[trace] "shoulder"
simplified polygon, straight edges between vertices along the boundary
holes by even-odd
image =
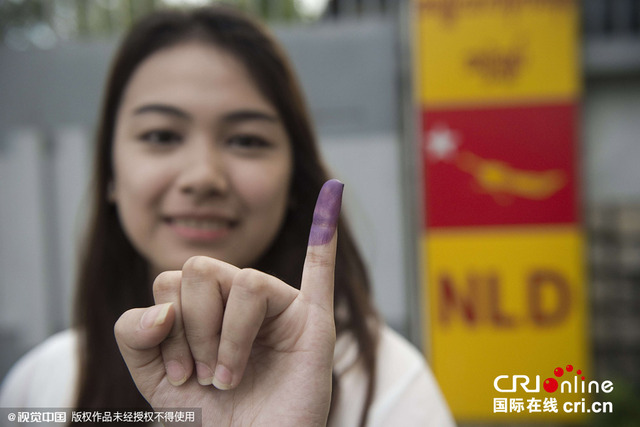
[[[447,405],[436,381],[421,352],[416,349],[410,342],[387,326],[382,324],[379,329],[379,341],[376,351],[377,359],[374,397],[369,410],[367,426],[372,427],[382,427],[399,425],[420,427],[431,426],[445,427],[455,425]],[[340,391],[332,425],[357,425],[366,392],[366,374],[357,360],[357,344],[355,339],[350,333],[339,337],[336,347],[335,372],[339,377]]]
[[[0,406],[5,407],[67,407],[72,405],[73,392],[78,370],[78,333],[72,329],[63,331],[52,336],[25,354],[12,368],[3,381],[0,391]]]
[[[421,353],[407,340],[384,324],[380,330],[376,376],[376,387],[374,401],[370,408],[370,426],[404,425],[427,426],[445,426],[454,425],[449,409],[432,372]]]
[[[411,377],[419,373],[427,370],[426,362],[423,356],[412,344],[399,334],[385,324],[380,329],[378,348],[377,352],[378,360],[378,371],[382,375],[379,381],[394,381],[393,378],[406,377]]]

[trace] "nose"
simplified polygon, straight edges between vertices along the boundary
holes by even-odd
[[[206,139],[199,141],[194,141],[185,158],[179,183],[179,188],[182,193],[201,198],[223,195],[228,191],[229,185],[226,166],[222,154],[213,141]]]

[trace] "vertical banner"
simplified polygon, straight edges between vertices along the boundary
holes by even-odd
[[[607,397],[592,373],[587,342],[586,283],[584,275],[584,236],[581,228],[578,136],[579,90],[578,2],[573,0],[415,0],[416,34],[416,97],[421,119],[420,141],[423,163],[424,213],[423,251],[424,279],[424,333],[433,369],[457,421],[484,422],[559,422],[579,419]]]

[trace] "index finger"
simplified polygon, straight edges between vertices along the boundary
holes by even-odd
[[[326,182],[320,191],[314,211],[308,246],[302,276],[301,293],[312,302],[321,306],[329,311],[333,311],[333,300],[336,250],[337,246],[337,225],[340,214],[344,184],[337,180],[333,179]]]

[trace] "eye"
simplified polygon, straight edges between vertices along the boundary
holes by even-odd
[[[140,136],[140,140],[150,143],[158,145],[168,145],[178,143],[182,141],[182,137],[179,133],[169,130],[153,130],[144,133]]]
[[[236,135],[228,138],[227,142],[230,146],[234,147],[248,150],[253,149],[259,149],[270,148],[272,145],[272,143],[261,137],[253,135]]]

